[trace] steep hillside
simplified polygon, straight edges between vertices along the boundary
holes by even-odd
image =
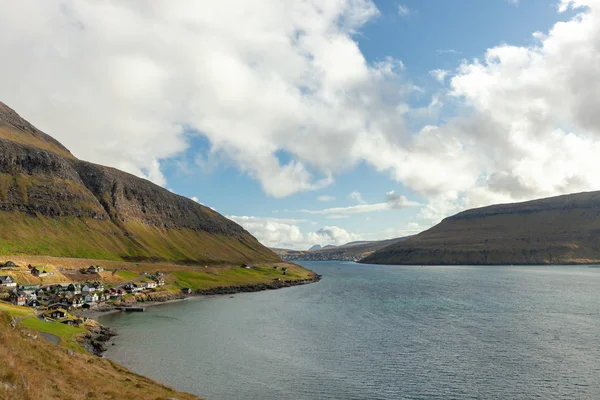
[[[29,329],[26,325],[49,327],[60,332],[79,329],[56,323],[45,322],[32,317],[16,325],[15,321],[22,318],[31,310],[14,306],[12,311],[17,317],[11,317],[1,309],[4,303],[0,303],[0,399],[12,400],[89,399],[146,399],[150,400],[164,399],[197,399],[197,397],[189,394],[177,392],[159,383],[133,373],[111,361],[88,354],[70,350],[66,347],[79,347],[71,341],[68,346],[51,344],[35,329]]]
[[[263,246],[243,228],[212,210],[184,197],[172,193],[148,181],[118,170],[78,160],[62,145],[24,120],[4,104],[0,103],[0,228],[0,254],[26,254],[122,260],[166,260],[189,263],[236,263],[248,261],[278,261],[279,257]]]
[[[600,192],[589,192],[561,196],[513,204],[496,205],[465,211],[445,219],[439,224],[403,242],[382,249],[361,261],[365,263],[417,265],[422,264],[551,264],[600,263]]]
[[[312,261],[327,261],[331,260],[348,261],[358,261],[378,250],[390,245],[406,240],[408,237],[378,241],[369,241],[353,242],[338,246],[327,246],[315,250],[301,251],[282,249],[277,249],[273,248],[272,250],[283,259],[287,261],[305,260]]]

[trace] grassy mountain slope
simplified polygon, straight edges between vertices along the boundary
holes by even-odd
[[[361,261],[365,263],[417,265],[421,264],[553,264],[600,263],[600,192],[586,192],[512,204],[495,205],[466,211],[445,219],[439,224],[403,242],[382,249]]]
[[[165,260],[193,264],[216,263],[237,263],[249,261],[279,261],[279,257],[262,245],[243,228],[209,208],[157,186],[148,181],[118,170],[78,160],[62,145],[24,120],[4,104],[0,103],[0,228],[0,252],[6,254],[26,254],[120,260]]]

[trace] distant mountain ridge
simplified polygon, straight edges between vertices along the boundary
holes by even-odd
[[[445,219],[437,225],[401,243],[397,243],[379,250],[362,260],[363,263],[416,265],[425,264],[478,264],[487,265],[510,264],[577,264],[600,263],[600,191],[594,191],[560,196],[518,203],[494,205],[465,211]]]
[[[133,260],[155,260],[194,263],[234,263],[250,261],[278,261],[279,257],[262,245],[239,225],[212,210],[184,197],[175,194],[148,181],[116,169],[78,160],[58,141],[34,127],[6,105],[0,102],[0,251],[4,254],[39,254],[70,257]]]
[[[287,261],[298,261],[302,260],[313,261],[328,261],[332,260],[347,261],[358,261],[377,250],[392,244],[400,242],[407,239],[407,237],[378,241],[362,241],[352,242],[338,246],[329,245],[315,250],[302,251],[276,248],[270,248],[283,259]]]

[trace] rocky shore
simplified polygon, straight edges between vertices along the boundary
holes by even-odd
[[[274,281],[267,283],[262,283],[249,285],[217,287],[201,290],[197,290],[192,293],[195,295],[219,295],[232,294],[246,292],[255,292],[267,290],[271,290],[295,286],[303,285],[320,281],[322,275],[315,274],[315,276],[311,278],[303,280],[286,280]]]

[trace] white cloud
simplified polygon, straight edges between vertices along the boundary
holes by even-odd
[[[349,218],[349,215],[347,214],[330,214],[332,215],[327,215],[326,219],[345,219]]]
[[[260,242],[269,247],[273,247],[305,250],[315,244],[328,245],[340,245],[351,241],[360,239],[360,235],[355,234],[335,226],[326,226],[313,232],[303,233],[298,224],[306,222],[306,220],[296,219],[265,218],[249,216],[228,216],[228,218],[243,226],[247,230],[257,238]]]
[[[431,71],[430,70],[430,75],[434,77],[437,81],[443,84],[444,83],[446,78],[450,73],[450,71],[442,69],[436,69]]]
[[[198,203],[199,203],[199,201],[198,197],[194,196],[190,198],[192,199],[192,200]]]
[[[257,0],[118,2],[83,2],[72,0],[0,0],[0,53],[9,54],[0,65],[0,90],[8,104],[71,148],[77,156],[127,170],[166,186],[159,162],[189,149],[191,131],[200,131],[212,146],[200,165],[215,153],[260,182],[265,193],[276,198],[329,185],[335,176],[364,162],[429,200],[420,215],[438,219],[441,212],[502,201],[510,201],[600,188],[600,175],[595,173],[600,149],[600,68],[600,0],[561,0],[559,10],[576,9],[580,14],[569,21],[557,23],[548,33],[534,33],[535,43],[529,46],[502,45],[488,49],[483,59],[464,61],[449,80],[450,91],[432,105],[432,110],[450,96],[458,112],[455,118],[411,132],[407,127],[415,113],[406,100],[420,88],[403,79],[403,63],[392,58],[370,65],[352,36],[379,13],[370,0],[305,1]],[[312,214],[341,215],[390,209],[387,202],[316,211]],[[459,54],[450,48],[439,53]]]
[[[299,210],[299,212],[316,215],[328,215],[330,219],[339,219],[354,214],[358,214],[382,211],[418,206],[420,205],[418,202],[410,201],[403,195],[396,194],[394,191],[386,192],[386,202],[370,204],[363,202],[357,205],[344,207],[335,207],[319,210]],[[353,192],[352,194],[358,193],[359,192]],[[359,194],[358,198],[362,199]]]
[[[307,234],[307,239],[312,243],[316,244],[320,244],[323,246],[332,244],[335,245],[340,245],[348,243],[353,241],[360,240],[361,236],[347,231],[343,229],[336,226],[326,226],[313,233]]]
[[[361,193],[357,191],[353,191],[348,195],[348,199],[352,200],[358,204],[366,204],[366,202],[362,197]]]
[[[438,49],[436,52],[439,54],[445,54],[458,55],[462,54],[461,52],[456,50],[457,49]]]
[[[402,18],[406,18],[411,14],[413,13],[411,9],[407,6],[402,4],[398,6],[398,15],[402,17]]]
[[[322,195],[317,197],[317,200],[323,202],[329,202],[335,200],[335,198],[334,196],[326,195]]]

